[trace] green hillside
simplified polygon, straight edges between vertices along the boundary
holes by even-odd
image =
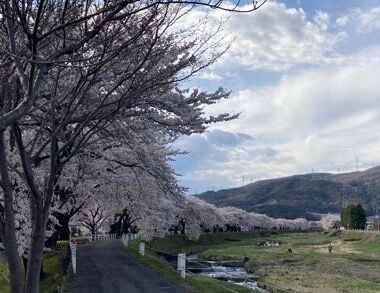
[[[380,194],[380,168],[376,167],[360,172],[355,172],[340,174],[333,174],[323,173],[300,175],[261,181],[250,184],[237,188],[215,191],[210,191],[197,195],[199,197],[218,206],[234,206],[252,212],[263,213],[273,217],[295,218],[299,217],[303,217],[311,220],[316,218],[313,213],[323,214],[328,213],[337,213],[341,210],[343,194],[346,194],[349,203],[361,203],[365,208],[368,214],[374,214],[376,209],[377,194]]]

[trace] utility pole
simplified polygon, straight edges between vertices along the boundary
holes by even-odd
[[[359,163],[357,155],[356,158],[356,170],[359,171]]]
[[[342,209],[345,209],[348,205],[348,195],[346,191],[346,189],[343,185],[342,187]]]
[[[376,214],[378,215],[374,217],[374,230],[379,231],[380,231],[380,194],[378,191],[377,196],[377,209]]]

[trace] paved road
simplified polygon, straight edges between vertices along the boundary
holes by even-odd
[[[77,273],[72,279],[72,286],[73,292],[82,293],[153,293],[160,292],[181,293],[185,292],[185,290],[171,283],[156,272],[136,261],[125,252],[121,245],[120,240],[107,240],[78,246],[77,257]]]

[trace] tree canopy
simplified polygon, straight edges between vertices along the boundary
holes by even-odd
[[[362,205],[355,205],[351,204],[344,208],[341,212],[341,220],[342,224],[345,228],[352,229],[364,229],[366,224],[366,213]]]

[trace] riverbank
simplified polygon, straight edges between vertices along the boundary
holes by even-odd
[[[175,270],[171,264],[159,256],[156,252],[146,248],[144,256],[141,256],[138,251],[138,241],[130,241],[128,248],[124,248],[127,253],[140,262],[160,273],[162,276],[181,287],[186,289],[188,292],[207,293],[211,292],[216,293],[236,292],[239,293],[248,293],[254,291],[244,287],[230,283],[213,279],[202,275],[194,274],[188,272],[185,279],[181,278],[179,272]],[[161,239],[161,244],[172,241],[171,237],[165,239]]]
[[[173,236],[162,239],[156,239],[149,244],[158,249],[176,252],[198,253],[199,257],[206,260],[241,260],[246,259],[245,265],[246,269],[256,274],[261,285],[275,292],[324,292],[328,293],[341,292],[380,292],[380,234],[353,232],[338,232],[333,233],[319,232],[295,233],[233,233],[211,234],[204,235],[196,242],[189,241],[179,236]],[[280,243],[279,247],[271,247],[261,246],[266,240]],[[328,253],[328,246],[331,242],[333,247],[332,255]],[[293,254],[288,253],[289,246],[293,249]]]

